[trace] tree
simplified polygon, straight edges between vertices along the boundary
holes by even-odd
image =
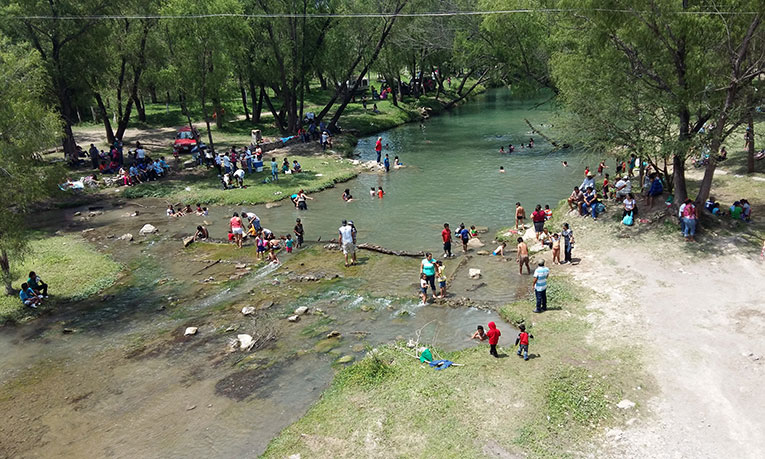
[[[209,147],[214,150],[208,107],[208,102],[213,102],[217,120],[221,119],[219,103],[225,93],[233,68],[230,51],[247,38],[247,28],[240,19],[222,16],[216,16],[200,19],[185,18],[177,19],[167,19],[167,40],[172,43],[171,57],[177,89],[183,94],[196,96],[201,104],[202,114],[207,128]],[[164,13],[170,15],[212,15],[242,13],[241,4],[236,0],[171,0],[163,8]],[[184,104],[191,125],[188,107]]]
[[[611,149],[627,147],[643,157],[651,158],[660,166],[669,160],[673,168],[663,167],[670,177],[676,203],[686,200],[685,164],[688,157],[709,148],[717,148],[731,131],[732,115],[739,111],[743,99],[737,96],[742,88],[751,83],[750,74],[736,76],[730,69],[750,23],[757,35],[759,15],[729,15],[701,11],[709,5],[693,6],[671,0],[651,0],[638,10],[627,0],[612,2],[608,10],[600,8],[602,3],[592,0],[584,2],[559,2],[562,8],[573,7],[581,10],[575,15],[564,14],[555,34],[557,52],[552,57],[553,74],[567,108],[576,115],[575,129]],[[756,11],[763,8],[755,2],[717,2],[720,11]],[[707,125],[713,120],[713,130]]]
[[[47,88],[47,77],[40,55],[28,46],[11,44],[7,38],[0,36],[0,124],[0,181],[3,185],[3,191],[0,195],[0,275],[7,294],[14,294],[11,282],[11,261],[22,259],[27,245],[27,234],[24,228],[24,214],[32,203],[46,195],[53,177],[50,168],[37,159],[35,152],[47,147],[60,133],[61,121],[43,102]]]
[[[45,65],[54,99],[64,124],[62,144],[65,156],[75,155],[76,145],[72,128],[77,118],[76,99],[88,91],[86,80],[81,77],[81,72],[98,71],[98,62],[90,59],[95,55],[90,48],[100,46],[103,42],[100,37],[103,30],[103,23],[93,16],[109,13],[113,3],[108,0],[12,0],[3,11],[13,16],[50,16],[56,18],[67,16],[85,16],[84,20],[74,21],[39,19],[25,19],[19,22],[15,21],[5,22],[3,26],[8,36],[14,39],[23,39],[34,47]]]

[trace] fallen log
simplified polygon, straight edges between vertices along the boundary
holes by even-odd
[[[532,125],[528,120],[528,119],[523,118],[526,123],[534,133],[542,137],[557,149],[560,149],[561,147],[558,143],[548,137],[541,132]]]
[[[390,255],[409,257],[413,257],[417,258],[426,256],[424,255],[426,254],[422,251],[417,252],[401,251],[387,249],[377,245],[364,243],[357,246],[357,248]]]

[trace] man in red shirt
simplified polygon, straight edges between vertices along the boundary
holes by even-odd
[[[496,358],[499,358],[496,348],[500,335],[501,337],[501,333],[496,327],[496,325],[493,321],[488,323],[489,331],[485,334],[489,337],[490,350],[490,354]]]
[[[544,229],[544,224],[546,217],[545,213],[542,209],[541,205],[537,205],[534,212],[532,214],[532,219],[534,226],[536,239],[538,242],[540,234],[542,234]]]
[[[452,234],[448,223],[444,223],[444,228],[441,233],[443,244],[444,253],[444,257],[453,257],[451,250]]]
[[[382,137],[378,137],[378,138],[376,142],[375,149],[377,157],[377,164],[381,163],[382,140]]]

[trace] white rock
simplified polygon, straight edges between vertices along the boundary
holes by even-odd
[[[150,224],[146,224],[139,230],[139,234],[142,235],[150,234],[158,232],[157,228]]]
[[[248,350],[253,346],[254,342],[254,340],[251,335],[245,334],[238,334],[237,337],[238,340],[240,345],[240,349],[244,351]]]
[[[289,456],[288,459],[301,459],[301,455],[298,453]]]
[[[197,327],[187,327],[184,333],[184,337],[185,336],[195,335],[197,333],[198,329]]]
[[[469,268],[468,273],[470,278],[476,279],[481,277],[481,270],[479,269],[473,268]]]
[[[307,313],[308,311],[308,307],[304,306],[300,306],[302,307],[298,307],[294,312],[295,315],[301,316]]]
[[[468,242],[467,244],[468,248],[479,248],[484,246],[485,244],[482,243],[479,238],[471,238]]]
[[[288,321],[293,322],[297,322],[299,320],[299,316],[297,315],[293,315],[288,317]]]
[[[627,399],[622,399],[617,405],[618,408],[623,409],[629,409],[635,407],[635,403]]]
[[[91,232],[95,230],[95,228],[88,228],[83,230],[82,229],[82,233],[87,233]]]
[[[255,312],[255,308],[251,306],[244,306],[241,311],[244,316],[245,314],[245,316],[253,314]]]
[[[118,238],[118,240],[133,241],[134,238],[132,234],[130,233],[126,233],[124,234]]]

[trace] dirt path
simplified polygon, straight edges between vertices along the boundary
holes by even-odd
[[[597,454],[615,457],[713,457],[724,451],[732,457],[765,457],[765,394],[761,389],[765,367],[765,306],[762,300],[765,265],[760,261],[758,252],[741,253],[743,248],[721,241],[717,245],[720,255],[697,254],[694,247],[684,244],[679,235],[649,242],[617,238],[588,222],[579,225],[577,234],[582,264],[568,269],[577,279],[602,293],[601,301],[591,306],[595,328],[591,339],[604,344],[632,342],[643,348],[645,368],[655,380],[657,394],[648,401],[648,406],[638,406],[632,419],[624,426],[606,431]]]

